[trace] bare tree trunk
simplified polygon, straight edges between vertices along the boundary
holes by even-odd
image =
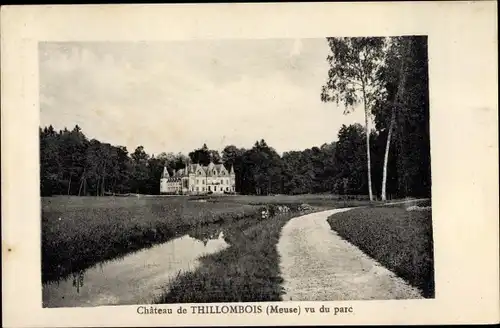
[[[395,109],[393,108],[391,116],[391,120],[388,133],[385,152],[384,157],[383,178],[382,183],[382,192],[381,197],[382,201],[386,201],[386,192],[387,176],[388,158],[391,140],[392,135],[393,127],[395,123]]]
[[[100,190],[100,181],[101,181],[99,177],[97,178],[96,191],[96,196],[100,196],[99,192]]]
[[[82,195],[81,194],[81,192],[84,182],[85,179],[84,174],[86,173],[84,173],[81,178],[80,187],[79,186],[78,196]]]
[[[382,188],[382,192],[381,197],[384,202],[386,199],[386,191],[387,177],[388,157],[389,153],[392,134],[394,127],[395,123],[396,109],[400,107],[402,95],[403,94],[406,82],[406,71],[405,73],[406,66],[404,62],[405,57],[403,53],[403,62],[401,67],[400,74],[398,89],[395,98],[395,103],[392,107],[391,120],[388,133],[385,152],[384,159],[383,173]]]
[[[102,177],[102,181],[100,187],[101,192],[101,196],[104,196],[105,186],[105,182],[106,168],[106,164],[103,165]]]
[[[366,141],[367,162],[368,180],[368,185],[369,197],[370,201],[373,201],[372,185],[371,172],[371,167],[370,136],[370,132],[368,122],[369,113],[368,108],[366,101],[366,93],[365,89],[364,80],[362,85],[363,93],[363,99],[365,114],[365,119]]]
[[[71,185],[72,177],[72,173],[70,173],[70,177],[68,186],[67,195],[70,195]]]

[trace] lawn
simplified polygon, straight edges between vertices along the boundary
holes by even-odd
[[[42,198],[42,282],[56,281],[97,264],[178,237],[191,231],[195,228],[213,223],[233,227],[227,238],[232,246],[219,254],[203,258],[202,270],[194,273],[192,277],[181,277],[177,284],[181,288],[176,295],[175,287],[170,293],[167,299],[193,299],[206,297],[202,295],[195,296],[197,284],[213,291],[215,285],[223,291],[223,295],[210,299],[272,300],[279,296],[278,260],[275,248],[281,228],[291,217],[301,213],[292,213],[264,221],[259,220],[262,207],[272,204],[286,204],[295,210],[300,203],[307,203],[319,209],[364,205],[369,202],[362,200],[352,200],[344,201],[333,195],[312,195],[290,196],[280,196],[170,197],[143,196],[139,197],[71,197],[63,196]],[[185,282],[193,280],[193,287],[187,288]],[[214,274],[219,282],[212,281]]]
[[[42,282],[58,280],[74,272],[85,269],[97,263],[117,257],[173,238],[183,234],[192,227],[202,224],[247,218],[254,220],[259,210],[259,206],[231,203],[202,203],[190,201],[186,198],[174,197],[170,198],[123,198],[103,197],[99,198],[89,197],[52,197],[42,199]]]
[[[285,195],[263,196],[250,196],[246,195],[224,196],[200,196],[195,198],[204,199],[210,202],[219,202],[243,204],[291,204],[306,203],[314,206],[331,207],[335,208],[349,206],[363,206],[369,204],[367,197],[359,196],[348,196],[345,201],[343,196],[328,194],[305,194],[303,195]],[[377,204],[382,203],[374,201],[370,204]]]
[[[291,206],[306,202],[312,204],[322,204],[327,207],[337,207],[346,205],[335,196],[305,195],[303,196],[259,196],[187,197],[183,196],[165,197],[144,196],[138,197],[80,197],[62,196],[42,198],[42,282],[47,282],[61,279],[72,273],[85,269],[99,262],[106,261],[155,244],[164,242],[184,234],[195,226],[218,222],[241,221],[257,222],[262,205],[273,204],[287,204]],[[201,197],[206,202],[197,202]],[[357,204],[363,201],[350,201]]]
[[[358,247],[367,254],[423,292],[423,296],[427,298],[433,298],[435,293],[434,286],[432,218],[430,209],[415,211],[408,211],[402,206],[392,206],[390,207],[380,207],[360,208],[333,215],[327,220],[332,228],[342,237]]]

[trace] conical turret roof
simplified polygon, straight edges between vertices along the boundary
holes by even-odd
[[[169,178],[170,176],[170,174],[169,174],[166,166],[165,165],[163,170],[162,177],[163,178]]]

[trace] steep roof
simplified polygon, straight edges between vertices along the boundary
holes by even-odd
[[[200,168],[202,171],[202,172],[206,173],[206,167],[203,166],[199,164],[189,164],[188,167],[188,173],[196,173]]]
[[[175,176],[177,177],[184,176],[191,173],[195,173],[199,170],[201,169],[204,174],[208,174],[212,172],[209,170],[211,170],[215,169],[217,174],[219,174],[223,171],[228,172],[224,165],[222,164],[215,164],[211,161],[208,166],[204,166],[200,164],[188,164],[185,168],[177,170],[174,175]]]
[[[162,173],[162,178],[169,178],[170,176],[170,174],[169,174],[166,166],[165,166]]]
[[[224,169],[225,169],[223,165],[224,164],[216,164],[215,167],[218,173],[219,173]]]

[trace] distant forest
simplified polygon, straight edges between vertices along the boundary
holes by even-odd
[[[141,145],[130,154],[125,147],[115,146],[94,139],[88,140],[78,126],[70,131],[66,129],[57,132],[50,126],[40,130],[41,196],[58,195],[103,195],[107,192],[120,193],[159,194],[159,184],[164,165],[170,173],[184,167],[186,162],[206,164],[212,159],[215,164],[222,163],[229,169],[233,164],[236,175],[236,191],[245,194],[270,194],[335,193],[335,194],[368,195],[366,175],[364,129],[360,124],[342,127],[338,133],[339,141],[300,151],[285,152],[282,157],[262,139],[250,149],[239,148],[233,145],[226,146],[220,155],[218,151],[209,149],[206,145],[186,155],[182,154],[162,153],[156,156],[147,154]],[[429,148],[407,139],[405,153],[392,155],[389,163],[388,194],[392,197],[415,196],[430,196],[430,173]],[[374,188],[376,194],[380,193],[382,169],[385,141],[384,134],[372,131],[372,157]]]
[[[236,191],[243,194],[286,194],[327,193],[357,195],[374,195],[372,198],[429,197],[431,192],[431,166],[430,159],[427,42],[426,37],[401,37],[397,38],[327,38],[332,54],[327,59],[330,64],[327,82],[321,91],[321,100],[327,102],[332,101],[344,103],[347,115],[350,108],[359,103],[364,104],[365,114],[374,118],[374,128],[367,132],[367,125],[356,124],[340,127],[337,141],[301,151],[289,151],[280,155],[264,140],[258,140],[251,149],[240,148],[234,145],[227,145],[221,153],[204,145],[188,154],[161,153],[156,155],[148,154],[142,145],[131,153],[124,147],[111,145],[95,139],[89,140],[79,127],[57,131],[51,126],[40,128],[40,188],[42,196],[59,195],[90,195],[97,196],[115,193],[159,194],[160,180],[164,165],[171,172],[184,167],[187,161],[206,165],[211,159],[215,164],[222,163],[229,169],[233,164],[236,175]]]

